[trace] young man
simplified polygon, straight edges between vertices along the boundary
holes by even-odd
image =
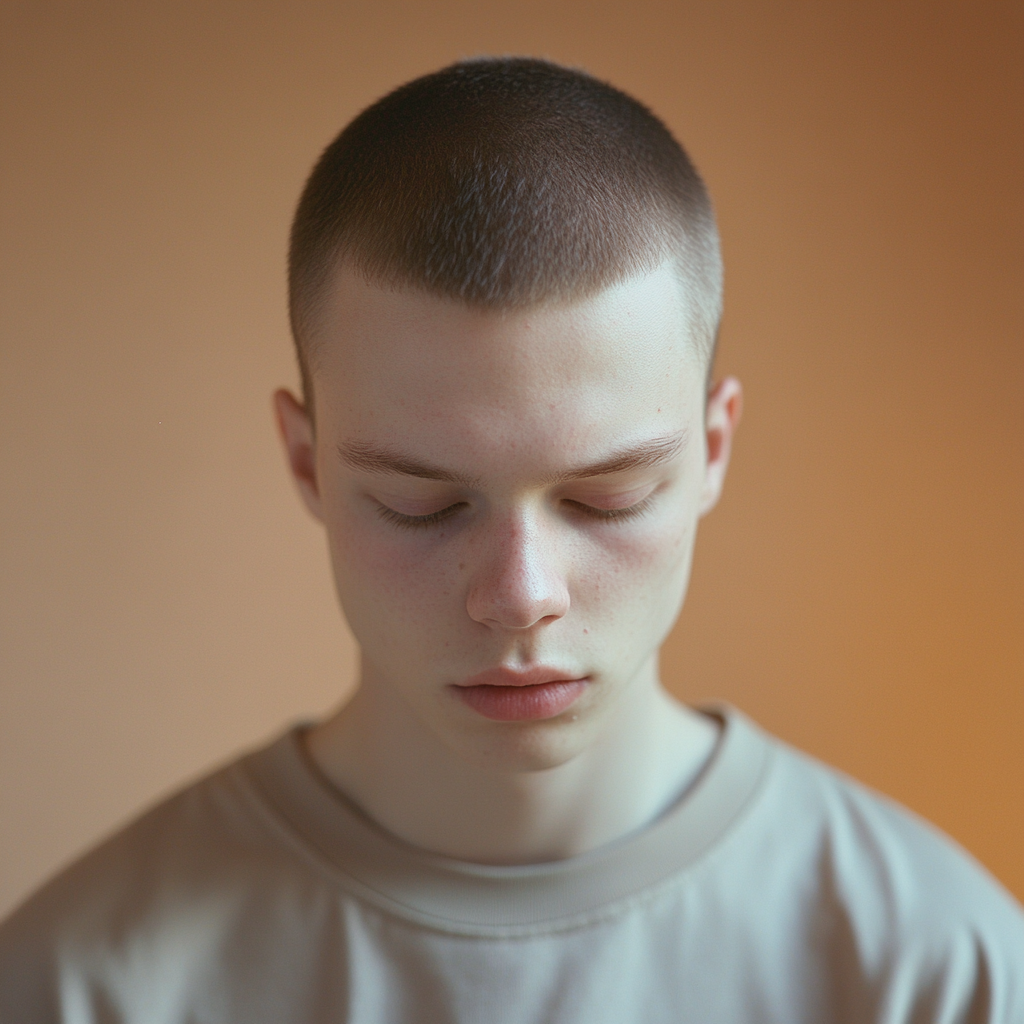
[[[362,113],[323,154],[300,201],[291,246],[291,312],[303,378],[303,401],[279,391],[275,407],[291,470],[307,508],[325,525],[340,602],[362,649],[360,688],[331,720],[290,733],[162,804],[58,877],[17,912],[0,933],[0,1019],[5,1022],[540,1022],[1024,1021],[1024,921],[1014,901],[949,841],[896,807],[778,743],[730,709],[690,710],[669,697],[658,682],[658,651],[684,600],[697,522],[719,497],[742,401],[735,379],[708,386],[722,287],[717,235],[704,186],[665,127],[635,101],[583,74],[534,60],[466,62],[409,84]]]

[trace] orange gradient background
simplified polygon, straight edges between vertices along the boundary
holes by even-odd
[[[1019,896],[1024,896],[1024,745],[1022,317],[1021,7],[1020,3],[596,0],[301,2],[7,0],[2,11],[2,497],[0,587],[0,911],[145,804],[298,718],[323,713],[351,687],[355,652],[335,607],[322,538],[293,495],[270,419],[270,390],[296,380],[285,317],[284,254],[292,207],[317,153],[353,114],[398,83],[466,55],[525,52],[584,67],[644,99],[684,141],[716,197],[728,273],[720,369],[743,378],[748,402],[723,503],[702,526],[690,599],[663,659],[666,682],[686,700],[729,699],[775,733],[906,803],[952,834]]]

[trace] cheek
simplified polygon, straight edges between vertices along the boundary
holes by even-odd
[[[577,599],[586,604],[605,605],[608,613],[632,619],[648,615],[653,607],[660,607],[667,602],[676,607],[687,580],[696,524],[680,514],[649,525],[647,529],[636,527],[602,537],[579,580]]]
[[[443,551],[447,531],[442,527],[427,534],[390,529],[365,517],[342,514],[331,519],[328,528],[332,559],[339,592],[343,600],[350,596],[353,601],[388,609],[389,616],[406,607],[415,608],[421,618],[426,607],[425,599],[436,601],[453,590],[453,580],[449,565],[453,557],[450,551]]]
[[[402,536],[393,541],[373,526],[354,524],[346,528],[330,529],[330,544],[335,588],[341,609],[364,657],[380,667],[389,666],[401,675],[438,645],[447,647],[458,622],[451,598],[442,595],[452,591],[416,557],[410,557],[408,546],[401,543]]]

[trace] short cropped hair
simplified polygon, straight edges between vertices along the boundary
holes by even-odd
[[[722,271],[717,230],[707,189],[681,146],[656,116],[632,97],[584,72],[534,58],[493,58],[460,62],[402,85],[360,113],[324,151],[305,185],[292,226],[289,259],[289,308],[308,407],[311,402],[310,347],[320,308],[336,271],[346,263],[382,286],[417,288],[476,307],[503,309],[581,298],[675,259],[685,289],[693,337],[703,359],[710,361],[721,310]]]

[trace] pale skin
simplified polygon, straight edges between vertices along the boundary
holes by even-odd
[[[286,390],[275,394],[276,413],[292,473],[309,511],[325,525],[338,596],[361,650],[360,685],[342,709],[306,734],[308,751],[326,777],[382,828],[415,847],[468,861],[498,864],[542,862],[582,854],[645,826],[683,795],[713,753],[718,731],[714,720],[677,702],[659,683],[658,653],[685,596],[698,520],[718,502],[741,409],[741,385],[728,377],[705,392],[706,370],[687,331],[685,295],[670,264],[581,300],[512,311],[479,310],[417,290],[379,288],[351,269],[341,270],[318,322],[313,369],[315,428],[302,404]],[[496,722],[462,700],[466,681],[497,668],[521,673],[541,665],[580,681],[580,694],[565,711],[540,719]]]

